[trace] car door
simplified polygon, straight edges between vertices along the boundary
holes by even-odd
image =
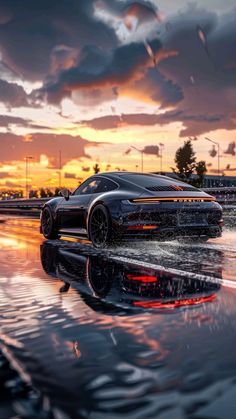
[[[64,199],[61,203],[58,208],[58,219],[59,229],[84,229],[86,226],[86,220],[87,210],[90,203],[98,193],[99,187],[101,183],[101,179],[97,178],[91,178],[86,181],[78,188],[74,192],[69,198],[68,200]]]

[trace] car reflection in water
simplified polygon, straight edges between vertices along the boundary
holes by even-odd
[[[165,271],[147,268],[127,263],[127,264],[117,262],[100,255],[90,254],[66,245],[54,245],[49,242],[45,242],[41,247],[41,259],[43,268],[46,273],[63,281],[64,285],[60,288],[60,292],[67,292],[71,285],[77,288],[86,303],[96,311],[113,312],[133,311],[145,309],[152,309],[165,311],[169,312],[176,308],[195,306],[214,301],[220,288],[219,280],[221,277],[221,272],[211,272],[212,281],[206,281],[198,277],[194,279],[194,275],[189,276],[191,277],[170,273]],[[209,280],[209,273],[202,265],[201,270],[201,275],[206,275]]]

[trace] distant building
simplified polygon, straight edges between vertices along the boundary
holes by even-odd
[[[225,187],[236,187],[236,176],[227,176],[209,175],[205,175],[203,187],[206,188]],[[171,172],[165,172],[159,173],[161,172],[155,172],[155,174],[160,174],[171,177],[175,179],[179,179],[175,173]],[[197,175],[193,173],[192,177],[193,179],[197,177]]]

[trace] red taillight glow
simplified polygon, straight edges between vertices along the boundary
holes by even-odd
[[[141,276],[142,275],[137,275],[127,274],[127,279],[129,280],[138,281],[144,283],[153,283],[158,281],[158,279],[154,276],[143,275]]]
[[[131,230],[150,230],[158,228],[158,226],[148,225],[149,226],[145,225],[146,226],[142,225],[135,225],[137,226],[133,225],[135,226],[128,226],[128,228],[126,229]]]
[[[216,299],[216,295],[214,293],[213,295],[206,297],[195,298],[179,300],[168,302],[167,303],[154,301],[135,301],[134,300],[133,305],[137,307],[148,308],[172,309],[184,306],[197,305],[208,302],[212,302]]]
[[[217,199],[213,197],[183,197],[179,196],[181,197],[158,197],[142,198],[138,198],[131,200],[131,202],[136,203],[154,203],[160,201],[180,202],[190,202],[197,201],[201,202],[210,201],[214,201]]]

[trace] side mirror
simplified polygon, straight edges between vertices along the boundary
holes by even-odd
[[[66,188],[64,188],[60,190],[59,194],[63,197],[64,197],[65,200],[68,201],[70,196],[70,191]]]

